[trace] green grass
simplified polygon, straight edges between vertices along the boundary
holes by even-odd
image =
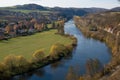
[[[33,10],[21,9],[16,9],[16,7],[9,7],[11,8],[7,7],[1,7],[0,10],[7,10],[15,12],[19,12],[27,14],[33,12],[38,12],[44,15],[48,15],[50,13],[54,13],[52,11],[46,10]]]
[[[14,12],[30,13],[30,12],[35,12],[31,10],[20,10],[20,9],[11,9],[10,11],[14,11]],[[36,12],[36,11],[35,11]]]
[[[59,35],[53,34],[57,31],[55,30],[49,30],[51,31],[40,32],[42,33],[37,33],[33,35],[30,36],[20,37],[10,39],[7,41],[0,41],[0,61],[4,59],[3,58],[10,54],[19,55],[23,55],[25,58],[30,59],[31,59],[32,55],[35,51],[39,49],[43,49],[44,47],[46,55],[50,54],[49,53],[50,47],[54,44],[58,42],[64,44],[69,44],[73,41],[70,39]]]
[[[21,9],[9,9],[9,11],[19,12],[26,13],[35,12],[39,12],[43,14],[47,14],[52,12],[51,11],[47,11],[37,10],[27,10],[23,9],[25,10]]]
[[[18,12],[24,13],[27,14],[33,12],[37,12],[42,14],[43,15],[50,15],[48,14],[52,13],[52,11],[48,11],[36,10],[28,10],[16,9],[9,9],[9,11]]]

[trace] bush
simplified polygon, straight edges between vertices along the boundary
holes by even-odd
[[[4,63],[0,63],[0,77],[3,76],[5,71],[6,71],[5,64]]]
[[[33,59],[35,62],[39,62],[40,61],[45,57],[44,50],[45,49],[41,49],[36,51],[35,52],[33,55]]]
[[[4,58],[4,63],[8,69],[8,70],[12,72],[14,69],[17,62],[17,59],[15,55],[10,55]]]
[[[16,71],[21,73],[22,72],[27,71],[28,70],[30,66],[29,65],[30,63],[22,56],[16,56],[16,62],[17,62],[15,66],[17,67],[17,70]]]
[[[59,56],[63,56],[69,53],[69,50],[65,47],[67,46],[62,45],[64,44],[57,43],[53,45],[52,46],[50,50],[50,56],[55,57],[53,58],[58,58]]]
[[[71,53],[74,47],[70,44],[71,45],[67,45],[66,48],[68,49],[69,53]]]
[[[4,69],[5,65],[2,63],[0,63],[0,73],[4,71]]]
[[[19,73],[23,72],[28,70],[29,66],[29,62],[22,56],[8,55],[10,56],[5,57],[4,60],[4,64],[7,66],[5,66],[9,72],[12,72],[12,74]]]

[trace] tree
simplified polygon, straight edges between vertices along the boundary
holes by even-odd
[[[16,73],[26,71],[28,69],[29,65],[28,66],[29,62],[22,56],[8,55],[10,56],[5,57],[4,59],[4,63],[6,66],[8,70],[8,71]]]
[[[10,26],[6,26],[5,29],[6,34],[8,34],[9,33],[11,29],[10,30]]]
[[[35,51],[35,53],[33,55],[33,60],[36,62],[38,62],[42,60],[45,55],[44,53],[44,49],[42,49]]]
[[[22,56],[16,56],[16,62],[18,62],[14,65],[17,67],[17,71],[16,69],[17,72],[21,72],[25,71],[29,69],[29,62]]]
[[[102,69],[102,67],[100,61],[97,59],[89,59],[86,64],[86,68],[87,74],[92,76],[93,75]]]
[[[71,66],[68,71],[67,75],[66,76],[66,80],[79,80],[79,77],[77,73],[76,72],[75,68],[74,68]]]
[[[64,34],[64,20],[60,20],[62,21],[58,21],[57,25],[57,29],[59,34]]]
[[[58,58],[60,56],[64,56],[68,54],[69,52],[70,51],[66,48],[67,47],[62,44],[58,43],[57,43],[53,45],[52,46],[50,50],[50,55],[55,58]]]
[[[17,59],[15,55],[10,55],[4,58],[4,63],[8,69],[9,71],[13,71],[17,62]]]
[[[79,79],[80,80],[84,80],[84,78],[80,76]]]
[[[0,63],[0,75],[2,75],[5,70],[5,64],[4,63]]]
[[[56,27],[56,26],[55,22],[52,22],[52,28],[55,29]]]
[[[44,24],[44,30],[48,30],[48,28],[47,24]]]

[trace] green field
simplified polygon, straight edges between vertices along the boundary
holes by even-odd
[[[32,10],[22,9],[10,8],[0,8],[0,10],[6,10],[15,12],[19,12],[27,14],[32,12],[36,12],[40,13],[44,15],[48,15],[50,13],[54,13],[52,11],[44,10]]]
[[[7,41],[0,41],[0,61],[3,60],[4,57],[10,54],[19,55],[23,55],[25,58],[30,59],[31,59],[32,55],[36,50],[41,49],[45,49],[46,56],[47,54],[48,56],[51,45],[55,44],[56,43],[69,44],[73,41],[71,39],[58,35],[55,34],[56,30],[51,30],[49,31],[45,31],[40,33],[36,33],[36,34],[30,36],[20,37],[10,39]]]
[[[45,14],[50,13],[50,11],[46,11],[36,10],[28,10],[16,9],[9,9],[10,11],[19,12],[26,13],[35,12],[39,12]]]

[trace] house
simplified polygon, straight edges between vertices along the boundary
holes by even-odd
[[[15,23],[12,23],[8,24],[5,28],[5,32],[11,37],[16,37],[16,31],[17,27]]]
[[[31,27],[31,28],[28,29],[28,34],[30,35],[34,33],[35,33],[35,29]]]
[[[34,29],[35,29],[39,32],[41,32],[43,29],[43,24],[37,23],[34,24]]]

